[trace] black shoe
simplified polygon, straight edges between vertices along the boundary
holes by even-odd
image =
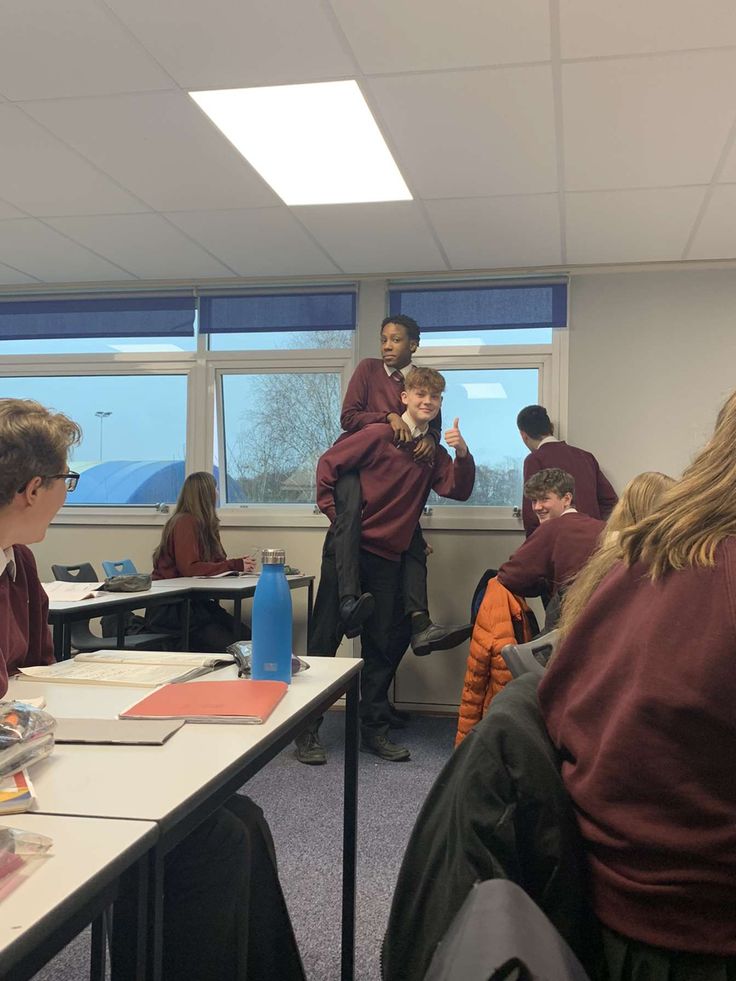
[[[309,729],[295,738],[295,754],[298,761],[308,765],[321,765],[327,762],[326,752],[319,739],[318,733],[316,731]]]
[[[411,719],[410,713],[398,709],[392,705],[389,708],[389,722],[390,728],[398,729],[402,729],[406,728]]]
[[[410,751],[405,747],[392,743],[384,733],[368,735],[362,735],[360,749],[363,752],[371,753],[387,761],[393,762],[408,761],[410,758]]]
[[[469,638],[472,632],[472,624],[446,626],[431,623],[427,628],[417,633],[412,634],[411,645],[416,656],[424,656],[436,650],[443,650],[452,648],[457,646]]]
[[[341,624],[345,637],[354,638],[360,634],[363,624],[373,613],[375,606],[375,602],[371,593],[362,593],[358,598],[346,598],[340,602],[339,613]]]

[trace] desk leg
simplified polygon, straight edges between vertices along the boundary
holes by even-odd
[[[241,637],[242,598],[239,594],[233,598],[234,608],[233,606],[234,625],[233,642],[237,642]]]
[[[342,942],[341,981],[353,981],[354,970],[355,921],[356,856],[357,848],[357,788],[358,766],[358,709],[359,673],[352,680],[346,694],[345,725],[344,800],[342,908]]]
[[[63,657],[63,645],[64,625],[63,621],[56,621],[53,625],[53,647],[54,657],[57,662],[61,661]]]
[[[90,966],[90,981],[105,981],[106,951],[107,934],[105,917],[106,913],[102,912],[92,923],[91,937]]]
[[[151,890],[149,900],[149,923],[148,968],[146,977],[152,981],[161,981],[162,976],[163,956],[164,855],[162,847],[157,846],[152,849],[151,856]]]
[[[62,626],[62,660],[68,660],[71,656],[71,624],[65,620]]]
[[[182,626],[182,649],[185,651],[191,651],[190,642],[191,605],[191,600],[188,596],[183,603],[184,608]]]
[[[111,953],[111,981],[143,981],[146,977],[146,963],[148,920],[149,855],[145,855],[130,869],[121,876],[119,893],[113,907],[113,915]]]
[[[116,641],[119,650],[125,648],[125,633],[124,629],[125,619],[125,610],[117,614],[116,623]]]
[[[307,609],[307,643],[309,643],[309,639],[311,636],[311,626],[313,606],[313,595],[314,589],[313,587],[314,581],[313,579],[308,582]]]

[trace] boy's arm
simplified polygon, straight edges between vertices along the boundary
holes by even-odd
[[[368,411],[366,407],[369,403],[369,388],[368,369],[364,366],[367,362],[360,362],[349,382],[342,407],[340,421],[343,430],[350,433],[356,432],[373,423],[387,423],[387,412]]]
[[[597,483],[596,494],[602,520],[607,519],[617,502],[618,498],[615,491],[610,483],[597,465]]]
[[[527,539],[499,569],[497,576],[499,582],[514,594],[522,596],[536,596],[540,594],[543,584],[554,579],[550,561],[551,557],[550,524],[546,523],[538,528],[534,535]],[[554,521],[561,519],[550,519]]]
[[[348,471],[357,469],[368,464],[377,448],[384,442],[391,442],[391,431],[389,427],[354,433],[348,438],[340,440],[322,455],[318,461],[316,475],[316,502],[318,507],[329,519],[332,524],[336,518],[334,498],[335,485],[342,474]]]
[[[445,437],[447,444],[456,450],[454,462],[443,447],[438,447],[435,461],[432,488],[438,495],[456,500],[466,501],[472,493],[475,479],[475,463],[459,430],[459,419],[455,418],[452,428],[446,430]]]

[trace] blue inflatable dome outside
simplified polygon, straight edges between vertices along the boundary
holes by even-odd
[[[81,478],[73,494],[69,495],[67,503],[71,505],[154,505],[160,503],[174,504],[185,477],[184,461],[107,461],[89,466],[77,465]],[[245,496],[239,484],[228,475],[227,479],[228,503],[246,503]],[[218,471],[215,467],[215,478],[218,479]]]

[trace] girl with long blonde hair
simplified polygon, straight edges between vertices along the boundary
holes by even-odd
[[[647,471],[636,476],[626,486],[608,520],[600,546],[580,572],[566,592],[562,601],[562,613],[558,624],[559,640],[564,638],[578,618],[590,597],[608,572],[622,556],[620,540],[621,532],[632,526],[655,510],[666,491],[675,484],[674,479],[658,471]]]
[[[588,858],[593,907],[602,926],[606,981],[736,978],[736,779],[733,772],[736,745],[736,392],[721,409],[712,438],[650,514],[619,531],[616,559],[573,620],[537,692],[548,731],[562,758],[562,777],[573,801]]]
[[[221,541],[216,507],[217,499],[217,485],[212,474],[205,472],[194,472],[185,478],[174,511],[164,527],[160,542],[153,554],[153,580],[197,576],[210,576],[229,571],[252,572],[256,564],[251,557],[228,559]],[[236,624],[233,618],[213,600],[194,600],[190,606],[190,648],[196,650],[221,652],[235,639],[246,639],[251,635],[244,624]],[[181,625],[181,605],[172,604],[153,608],[147,613],[147,622],[152,629],[179,629]]]

